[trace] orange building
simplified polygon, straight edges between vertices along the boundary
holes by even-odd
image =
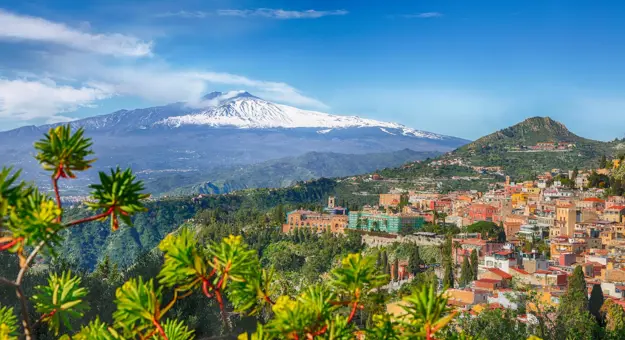
[[[394,207],[399,205],[401,201],[402,195],[400,194],[380,194],[379,197],[379,205],[383,207]]]
[[[304,210],[296,210],[287,214],[287,221],[282,227],[282,231],[285,233],[291,232],[297,228],[307,228],[315,232],[321,233],[327,230],[333,233],[344,233],[344,229],[347,228],[348,222],[348,215],[343,215],[327,214]]]

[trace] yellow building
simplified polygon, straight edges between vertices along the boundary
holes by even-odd
[[[550,245],[550,249],[551,259],[555,260],[559,259],[561,253],[572,253],[578,255],[585,251],[587,248],[587,243],[583,240],[563,238],[556,238],[551,241]]]
[[[517,207],[520,205],[525,205],[527,202],[528,198],[528,194],[524,192],[518,192],[520,193],[515,193],[511,195],[511,202],[513,207]]]
[[[575,230],[576,216],[576,209],[574,205],[570,204],[561,204],[556,206],[556,218],[555,222],[556,224],[556,228],[559,228],[559,236],[572,236]]]

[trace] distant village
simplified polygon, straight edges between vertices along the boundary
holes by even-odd
[[[389,245],[398,242],[414,243],[421,246],[442,245],[445,240],[445,235],[420,231],[425,224],[454,225],[462,231],[453,236],[453,258],[457,269],[475,249],[479,258],[478,278],[466,286],[448,290],[451,303],[469,311],[478,310],[486,304],[508,308],[516,308],[510,294],[515,294],[514,287],[520,284],[533,287],[547,303],[557,305],[567,286],[568,278],[576,267],[581,266],[590,290],[598,283],[606,297],[625,307],[625,196],[607,196],[604,188],[588,188],[588,180],[592,172],[607,175],[619,166],[619,160],[614,160],[607,168],[581,171],[555,169],[537,176],[537,180],[515,183],[507,176],[505,182],[494,184],[488,192],[460,191],[442,194],[436,192],[395,189],[380,195],[378,205],[366,206],[359,211],[351,211],[336,205],[336,197],[330,197],[326,208],[321,212],[297,210],[288,213],[281,231],[288,233],[302,227],[317,232],[345,233],[346,229],[361,232],[365,243],[372,247]],[[465,231],[467,227],[480,222],[490,222],[502,227],[506,241]],[[410,278],[406,262],[399,262],[398,274],[400,280]],[[565,186],[559,180],[563,176],[574,180]],[[370,175],[370,180],[382,180],[378,174]]]

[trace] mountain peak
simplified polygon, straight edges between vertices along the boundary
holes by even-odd
[[[241,98],[246,98],[261,99],[257,97],[246,91],[240,90],[235,91],[223,92],[216,91],[209,93],[202,97],[202,101],[217,101],[218,104],[225,101],[230,100]]]

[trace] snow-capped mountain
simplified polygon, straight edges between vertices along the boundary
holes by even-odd
[[[210,93],[195,103],[174,103],[162,106],[130,110],[121,110],[108,114],[77,120],[70,123],[73,128],[84,128],[87,136],[93,139],[97,160],[94,171],[116,166],[130,167],[147,179],[185,185],[194,183],[181,183],[181,173],[196,172],[201,177],[206,174],[206,181],[212,181],[210,174],[220,167],[238,165],[242,166],[287,157],[296,157],[310,152],[351,154],[384,153],[407,149],[419,152],[446,152],[469,142],[461,139],[413,129],[400,124],[385,122],[353,116],[343,116],[305,110],[264,100],[246,92],[235,91],[223,93],[219,92]],[[32,156],[32,146],[52,125],[28,126],[0,133],[0,158],[3,164],[12,164],[24,169],[23,174],[26,179],[48,183],[49,175],[43,172]],[[97,173],[89,170],[82,178],[89,183]],[[311,166],[323,167],[322,162],[314,161]]]
[[[242,128],[253,128],[257,129],[270,128],[320,128],[321,133],[327,133],[329,129],[377,127],[385,133],[392,134],[388,129],[400,130],[402,135],[434,139],[444,139],[443,135],[412,129],[400,124],[384,122],[353,116],[345,116],[333,115],[321,112],[305,110],[285,105],[277,104],[261,99],[243,91],[235,91],[227,93],[213,92],[205,97],[205,102],[211,102],[211,106],[200,111],[178,116],[171,116],[156,123],[172,127],[179,127],[185,125],[202,125],[215,127],[224,126]]]

